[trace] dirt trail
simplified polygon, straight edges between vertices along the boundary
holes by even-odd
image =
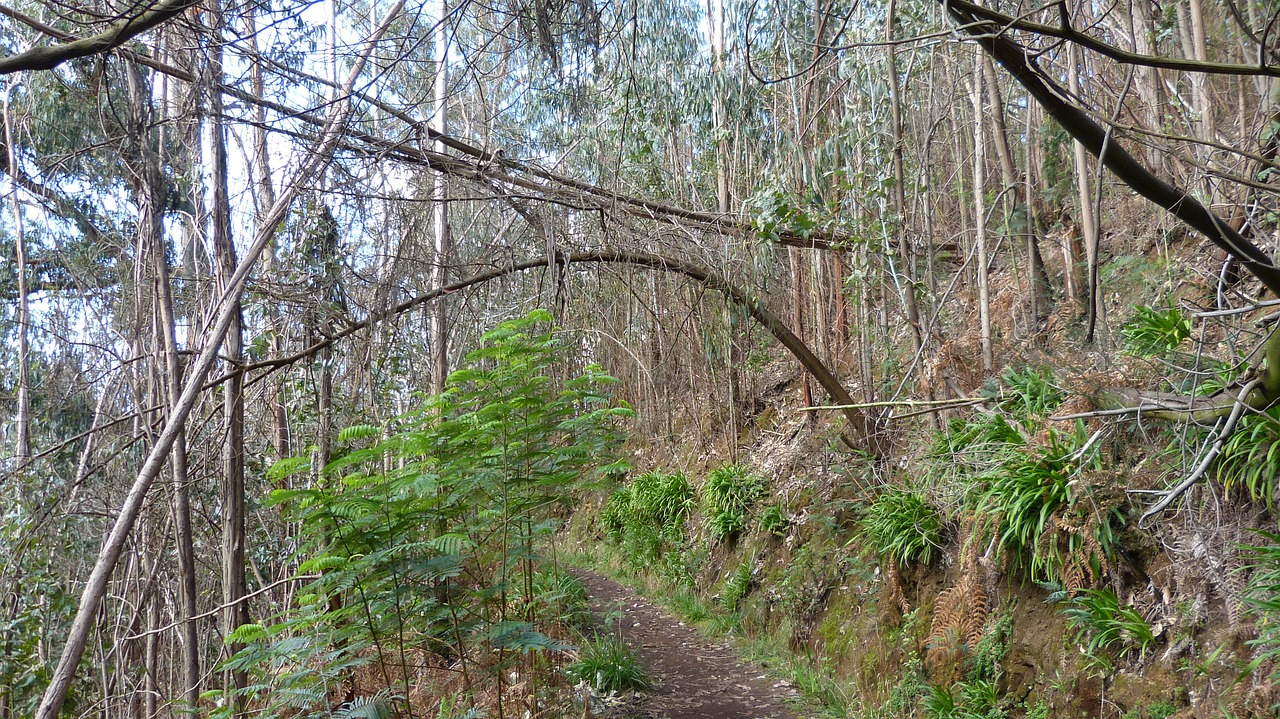
[[[607,617],[621,615],[621,632],[624,639],[636,652],[655,682],[655,688],[624,712],[627,719],[795,719],[802,715],[783,704],[797,693],[767,676],[761,668],[742,663],[730,645],[708,639],[630,589],[594,572],[576,569],[575,574],[586,587],[598,625],[604,628]]]

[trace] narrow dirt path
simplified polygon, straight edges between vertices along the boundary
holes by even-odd
[[[588,592],[590,606],[603,632],[608,617],[621,615],[620,630],[623,638],[635,651],[655,682],[655,688],[624,713],[627,719],[796,719],[801,715],[783,703],[797,696],[795,691],[768,677],[760,667],[747,665],[738,660],[736,651],[727,643],[710,640],[629,588],[589,570],[573,570]]]

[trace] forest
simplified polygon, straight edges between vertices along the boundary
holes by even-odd
[[[637,717],[930,719],[1280,717],[1280,191],[1280,5],[1272,0],[429,0],[285,0],[276,4],[214,0],[0,0],[0,719]]]

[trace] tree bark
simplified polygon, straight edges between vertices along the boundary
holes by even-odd
[[[440,135],[448,135],[447,96],[448,80],[448,43],[447,0],[435,0],[437,22],[434,39],[436,64],[432,128]],[[432,284],[436,288],[443,287],[448,279],[448,267],[452,260],[453,251],[448,205],[448,190],[443,172],[434,175],[433,196],[433,221],[435,240],[435,261]],[[448,328],[448,305],[446,297],[440,297],[431,309],[432,392],[443,393],[449,371]],[[437,139],[434,148],[437,153],[444,153],[444,145]]]
[[[18,165],[13,136],[10,102],[13,89],[12,83],[5,93],[3,107],[3,117],[7,162],[11,177],[10,188],[13,215],[18,293],[18,310],[16,320],[18,335],[18,362],[16,423],[16,444],[14,458],[19,472],[25,472],[25,467],[31,455],[31,429],[29,347],[30,307],[27,275],[28,271],[23,215],[18,194]]]

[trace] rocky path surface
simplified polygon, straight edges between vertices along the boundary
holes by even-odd
[[[795,691],[767,676],[761,667],[742,663],[730,644],[708,639],[636,592],[597,573],[586,570],[574,570],[587,590],[591,608],[602,631],[611,618],[610,632],[617,625],[624,639],[635,651],[655,682],[655,689],[624,709],[625,719],[799,719],[802,715],[784,702],[797,696]]]

